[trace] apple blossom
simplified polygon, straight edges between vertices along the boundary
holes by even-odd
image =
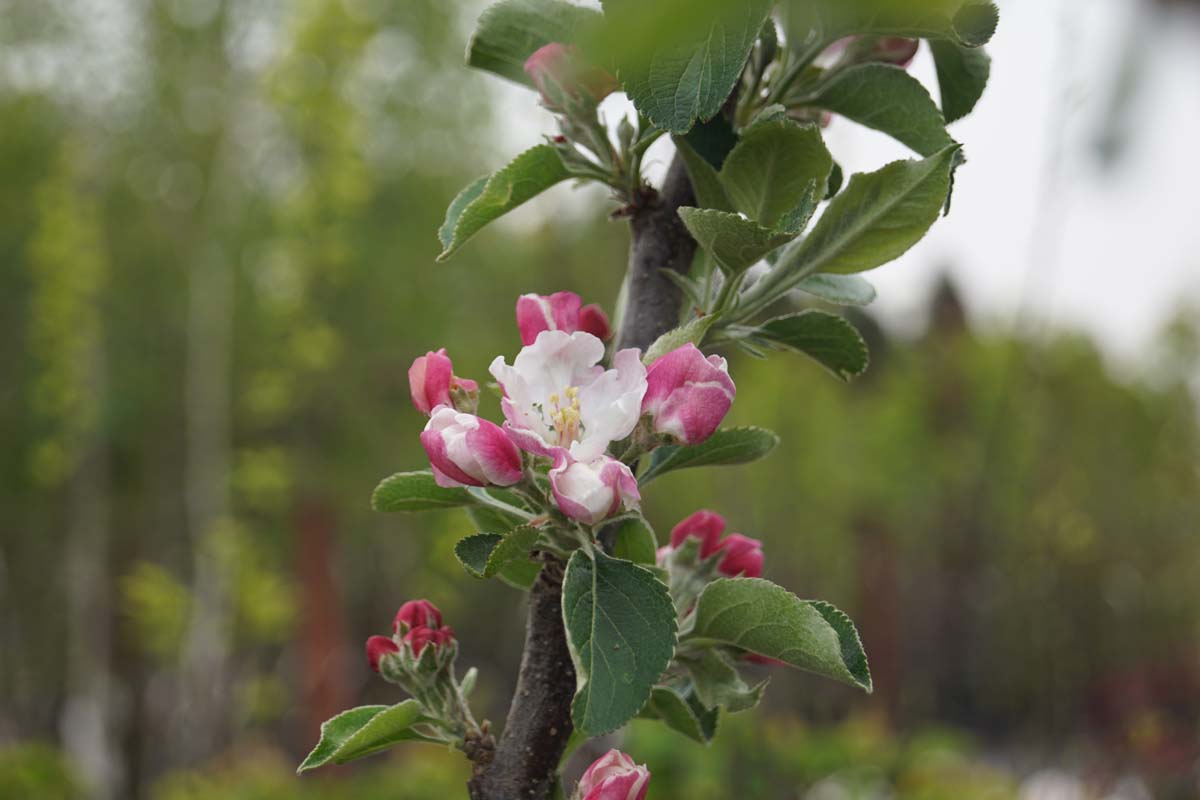
[[[589,99],[596,104],[620,87],[614,76],[584,60],[575,46],[552,42],[535,51],[524,63],[524,70],[540,93],[545,104],[552,109],[559,110],[564,99]]]
[[[521,454],[500,427],[489,421],[471,414],[461,413],[447,406],[440,406],[435,410],[420,437],[421,442],[429,458],[437,485],[445,487],[472,486],[511,486],[523,478]]]
[[[717,568],[722,574],[733,577],[759,578],[762,574],[764,559],[761,541],[750,538],[738,533],[734,533],[725,538],[719,545],[718,552],[723,554]]]
[[[440,610],[428,600],[421,599],[405,602],[398,611],[394,620],[393,629],[397,635],[401,635],[410,629],[418,627],[440,628],[442,624],[442,616]]]
[[[366,651],[369,665],[374,672],[379,673],[381,660],[387,655],[399,652],[400,648],[392,638],[376,635],[368,638],[366,645]]]
[[[582,300],[577,294],[570,292],[558,292],[551,295],[526,294],[519,296],[516,307],[516,319],[522,342],[526,346],[533,344],[540,333],[547,330],[558,330],[569,334],[582,330],[606,341],[612,335],[607,316],[597,304],[582,305]]]
[[[413,405],[426,416],[440,405],[452,406],[462,411],[473,411],[477,402],[479,387],[475,381],[453,376],[453,364],[443,348],[415,359],[408,372],[410,389]]]
[[[560,510],[570,518],[588,525],[594,525],[624,509],[637,508],[640,498],[636,479],[628,466],[608,456],[602,456],[590,462],[576,461],[564,452],[560,451],[549,474],[553,496]]]
[[[707,510],[699,510],[677,524],[672,530],[670,538],[670,546],[677,549],[687,538],[692,537],[699,539],[701,543],[699,555],[701,559],[708,558],[721,547],[720,540],[726,526],[726,521],[720,514]]]
[[[638,765],[627,755],[613,748],[594,762],[584,773],[580,780],[578,791],[578,800],[645,800],[651,773],[645,765]]]
[[[729,376],[726,359],[715,355],[707,357],[693,344],[689,343],[658,358],[647,370],[647,389],[642,404],[642,412],[652,417],[655,432],[666,435],[680,444],[694,444],[702,442],[711,436],[729,411],[736,393],[736,387]]]
[[[590,463],[602,456],[612,442],[627,437],[637,425],[647,387],[646,371],[637,350],[622,350],[613,357],[613,369],[606,370],[599,364],[605,353],[604,343],[591,333],[547,330],[539,333],[534,343],[523,348],[510,367],[501,356],[493,361],[489,370],[503,388],[502,408],[506,419],[505,428],[510,438],[521,448],[534,454],[555,458],[560,451],[566,451],[574,461]]]

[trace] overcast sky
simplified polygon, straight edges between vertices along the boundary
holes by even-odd
[[[1139,32],[1147,55],[1142,86],[1131,107],[1138,126],[1120,163],[1102,170],[1093,144],[1111,103],[1113,82],[1128,37],[1135,29],[1134,0],[1000,0],[1003,20],[990,48],[994,58],[992,81],[976,113],[952,127],[951,133],[965,145],[970,162],[959,172],[952,215],[938,223],[924,241],[902,259],[868,274],[881,293],[876,308],[891,326],[906,327],[921,317],[930,284],[943,268],[951,268],[977,321],[992,326],[1056,326],[1090,330],[1115,360],[1129,365],[1170,315],[1184,303],[1200,304],[1200,18],[1175,12]],[[830,149],[848,171],[869,171],[909,153],[887,138],[842,120],[828,130]],[[492,82],[505,105],[506,144],[516,153],[553,126],[546,112],[531,113],[529,93]],[[513,221],[518,225],[537,221],[550,210],[559,215],[569,191],[561,188]],[[931,57],[923,51],[913,70],[927,85],[936,88]]]

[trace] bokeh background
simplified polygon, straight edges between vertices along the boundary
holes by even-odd
[[[430,597],[460,635],[463,664],[481,668],[476,702],[487,717],[502,720],[521,647],[523,607],[516,591],[465,577],[450,551],[469,523],[457,513],[387,517],[370,512],[368,494],[382,476],[423,463],[404,373],[413,356],[446,345],[462,375],[482,377],[492,356],[519,347],[511,310],[519,292],[572,289],[611,308],[624,266],[628,234],[600,192],[561,187],[484,233],[449,264],[435,265],[437,225],[457,189],[553,129],[531,94],[460,66],[464,44],[483,3],[424,0],[0,0],[0,798],[180,800],[460,797],[468,765],[456,754],[418,745],[302,781],[291,774],[324,718],[349,705],[397,699],[366,667],[361,641],[386,629],[400,601]],[[653,769],[652,798],[1192,798],[1200,796],[1200,255],[1200,9],[1195,2],[1006,0],[989,91],[974,116],[953,129],[971,158],[959,175],[954,213],[908,256],[872,274],[883,297],[860,322],[873,341],[870,374],[847,387],[800,358],[730,356],[740,393],[731,420],[776,429],[785,443],[766,461],[735,471],[673,474],[645,498],[660,534],[696,507],[712,507],[766,545],[768,576],[802,594],[832,600],[860,622],[878,688],[869,699],[793,672],[774,674],[766,707],[731,719],[708,750],[667,731],[636,724],[621,744]],[[855,171],[904,155],[881,137],[836,121],[827,134],[835,157]],[[915,74],[933,75],[924,53]]]

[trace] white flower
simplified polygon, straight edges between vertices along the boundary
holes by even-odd
[[[504,390],[502,405],[507,433],[519,447],[535,454],[552,457],[565,450],[574,461],[591,462],[605,454],[610,443],[627,437],[635,429],[641,414],[642,399],[647,390],[646,371],[637,350],[622,350],[615,355],[612,369],[606,371],[599,363],[606,349],[600,339],[586,332],[542,331],[532,344],[522,349],[510,367],[501,356],[493,361],[490,371]]]

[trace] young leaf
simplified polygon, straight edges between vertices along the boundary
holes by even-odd
[[[873,302],[877,296],[874,286],[859,275],[818,274],[809,276],[798,284],[797,288],[828,302],[845,306],[866,306]]]
[[[478,179],[461,192],[450,205],[445,221],[439,231],[439,238],[444,248],[437,261],[445,261],[468,240],[488,224],[554,185],[568,178],[569,174],[557,151],[551,145],[538,145],[522,153],[507,166],[489,177]]]
[[[672,351],[689,343],[699,346],[707,332],[717,319],[716,314],[693,318],[686,323],[663,334],[649,347],[643,357],[643,363],[647,365],[651,364],[660,357]]]
[[[869,358],[866,344],[854,326],[842,317],[820,311],[810,310],[773,319],[765,323],[758,329],[757,334],[774,344],[806,354],[821,364],[842,380],[848,380],[862,374],[868,366]]]
[[[531,87],[532,83],[523,69],[525,61],[542,46],[553,42],[572,44],[583,38],[585,33],[600,23],[601,15],[594,11],[562,0],[502,0],[485,9],[478,21],[467,50],[468,65]]]
[[[801,125],[786,119],[758,123],[748,129],[726,160],[720,174],[721,181],[735,209],[766,228],[774,228],[783,216],[800,205],[805,196],[815,191],[823,197],[833,164],[833,160],[817,128],[812,125]]]
[[[675,653],[676,615],[666,586],[647,568],[597,552],[591,557],[580,549],[570,558],[564,579],[562,606],[568,642],[577,675],[577,691],[571,708],[575,725],[593,737],[613,731],[635,716],[649,698],[652,689]]]
[[[693,146],[683,137],[674,137],[678,153],[683,159],[697,199],[701,207],[723,211],[732,211],[733,207],[723,187],[717,170],[695,150]]]
[[[663,446],[654,451],[648,468],[638,481],[643,485],[667,472],[680,469],[714,465],[735,465],[749,463],[764,457],[779,443],[779,437],[771,431],[755,427],[718,430],[706,441],[696,445],[684,446]]]
[[[465,569],[476,578],[489,578],[501,573],[505,568],[517,561],[525,561],[537,543],[541,533],[535,528],[523,526],[515,529],[506,534],[481,533],[466,537],[458,542],[455,547],[456,556]]]
[[[983,48],[965,48],[953,42],[937,41],[931,43],[940,88],[943,116],[948,124],[967,116],[974,108],[984,91],[990,75],[991,58]]]
[[[660,127],[677,134],[686,133],[696,121],[710,119],[719,112],[741,75],[743,68],[773,4],[770,0],[744,0],[738,3],[704,3],[692,10],[693,3],[644,3],[628,0],[603,0],[604,9],[612,25],[614,37],[628,36],[641,40],[637,33],[652,26],[661,34],[651,52],[640,52],[637,46],[626,48],[619,58],[619,72],[627,93],[639,111]],[[674,24],[659,25],[660,21]]]
[[[686,696],[677,689],[659,686],[653,689],[650,699],[640,715],[645,718],[660,720],[670,728],[701,744],[708,744],[715,735],[719,714],[719,710],[704,708],[690,692]]]
[[[728,274],[738,274],[759,261],[767,255],[795,238],[794,234],[770,230],[737,214],[709,209],[682,207],[678,212],[684,224],[700,246],[705,249]]]
[[[735,666],[726,655],[716,649],[707,648],[694,655],[680,661],[687,670],[692,679],[697,699],[705,706],[711,708],[721,707],[732,713],[748,710],[756,706],[761,699],[769,679],[751,687],[743,680]]]
[[[656,563],[657,538],[649,524],[640,514],[621,518],[607,526],[604,535],[612,538],[612,555],[617,558],[653,567]]]
[[[459,488],[445,488],[437,485],[431,472],[426,471],[400,473],[387,477],[377,486],[372,495],[371,503],[373,510],[381,512],[422,511],[473,505],[474,501],[466,490]]]
[[[848,186],[828,206],[809,235],[782,253],[774,269],[745,293],[739,306],[743,318],[763,309],[782,293],[814,273],[854,273],[871,269],[899,257],[921,239],[937,218],[949,193],[952,175],[961,158],[957,144],[923,161],[895,161],[875,173],[855,175]]]
[[[434,741],[416,732],[411,727],[426,720],[417,701],[410,699],[393,706],[376,705],[359,707],[341,713],[323,723],[318,743],[297,769],[297,774],[328,764],[340,764],[378,752],[400,742],[415,740]]]
[[[781,587],[762,579],[718,579],[707,586],[697,602],[694,626],[688,642],[715,644],[737,647],[872,692],[872,684],[866,657],[856,630],[848,618],[830,604],[816,601],[803,601]]]
[[[945,122],[940,111],[923,85],[906,71],[892,64],[861,64],[836,72],[811,99],[811,104],[828,110],[893,137],[923,156],[929,156],[955,144],[945,129]]]

